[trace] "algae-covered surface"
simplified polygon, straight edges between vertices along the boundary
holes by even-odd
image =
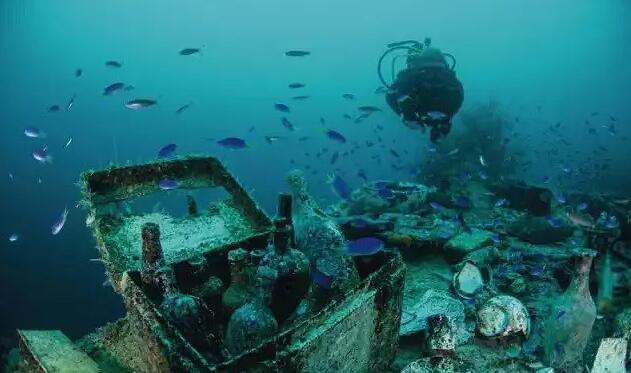
[[[20,334],[25,344],[34,356],[38,359],[37,364],[46,372],[83,372],[87,373],[99,371],[97,364],[92,360],[82,351],[75,346],[64,334],[57,330],[51,331],[42,331],[32,330],[30,331],[21,331]]]
[[[147,223],[156,223],[160,228],[160,240],[166,264],[170,264],[185,260],[214,248],[222,247],[229,244],[239,242],[257,233],[257,227],[250,221],[229,201],[222,201],[211,205],[209,209],[193,216],[175,217],[162,213],[155,213],[139,215],[133,214],[116,217],[108,216],[102,218],[99,225],[107,252],[108,260],[121,270],[137,270],[141,268],[142,256],[142,247],[141,230],[143,225]]]

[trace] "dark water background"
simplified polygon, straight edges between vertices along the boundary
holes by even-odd
[[[284,178],[292,158],[298,166],[310,165],[318,174],[307,173],[314,192],[326,204],[336,200],[325,181],[327,174],[337,169],[353,187],[359,185],[356,168],[364,168],[369,178],[414,179],[407,170],[394,170],[388,160],[377,165],[370,157],[394,148],[403,154],[402,166],[416,167],[427,155],[427,137],[404,127],[388,109],[357,125],[342,118],[343,113],[355,114],[357,105],[377,105],[386,109],[382,96],[377,94],[376,62],[388,42],[432,36],[436,46],[458,57],[457,72],[466,89],[465,109],[496,100],[510,116],[521,116],[514,142],[526,145],[535,164],[523,176],[534,179],[562,172],[541,154],[556,144],[544,143],[546,127],[560,120],[572,147],[563,147],[561,156],[574,166],[584,161],[596,146],[606,146],[611,167],[597,184],[580,184],[581,189],[628,191],[631,187],[628,163],[631,112],[629,86],[631,82],[631,5],[626,0],[495,1],[331,1],[167,1],[3,0],[0,7],[0,239],[0,337],[13,336],[16,328],[61,329],[74,338],[124,314],[120,298],[101,283],[105,279],[101,264],[87,261],[98,256],[82,210],[75,208],[80,193],[76,184],[80,172],[114,163],[139,162],[154,159],[159,148],[168,143],[178,143],[178,154],[207,152],[221,158],[268,211],[273,211],[276,193],[285,189]],[[386,127],[380,134],[387,148],[362,149],[330,166],[329,159],[332,150],[349,150],[352,142],[375,141],[377,124]],[[245,137],[251,148],[229,152],[207,138]],[[299,129],[291,134],[280,125],[281,114],[272,109],[275,102],[289,103],[293,112],[287,115]],[[137,97],[156,98],[158,106],[137,112],[126,109],[122,103]],[[326,118],[326,127],[341,131],[350,141],[343,146],[326,139],[318,118]],[[50,235],[51,224],[65,206],[71,211],[65,229],[57,236]],[[104,98],[102,88],[119,80],[137,89]],[[31,157],[32,151],[47,144],[54,163],[41,165]],[[26,126],[37,126],[49,135],[46,139],[28,139],[22,134]],[[609,115],[615,116],[618,135],[610,136],[600,126]],[[313,55],[303,58],[288,58],[283,53],[290,49],[309,49]],[[179,57],[180,48],[203,47],[201,56]],[[266,135],[288,136],[271,146],[263,140]],[[322,146],[331,149],[319,162],[312,157]],[[122,61],[121,69],[106,69],[105,60]],[[304,90],[288,90],[290,82],[306,82]],[[308,101],[294,102],[288,97],[303,94],[312,96]],[[78,96],[70,112],[63,109],[73,93]],[[191,101],[191,108],[177,117],[174,110]],[[20,233],[20,241],[11,244],[7,238],[14,232]],[[355,102],[342,100],[342,93],[356,94]],[[46,112],[55,103],[63,107],[59,113]],[[75,140],[67,150],[62,146],[69,135]],[[598,136],[588,135],[588,127],[598,127]],[[85,70],[81,78],[73,76],[76,68]],[[310,140],[298,142],[299,136],[311,136]]]

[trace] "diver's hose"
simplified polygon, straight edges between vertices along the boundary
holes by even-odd
[[[382,65],[383,61],[387,55],[394,51],[399,50],[405,50],[411,52],[417,53],[421,50],[408,46],[404,46],[400,45],[398,46],[390,47],[385,51],[379,59],[377,66],[377,70],[378,76],[381,82],[386,88],[390,88],[390,85],[386,83],[383,77],[382,72]],[[396,44],[398,43],[393,43]]]
[[[451,71],[454,71],[456,65],[456,61],[455,57],[451,54],[447,53],[443,53],[443,56],[451,59],[452,61],[452,63],[450,67],[449,67]]]
[[[387,44],[387,47],[390,48],[401,46],[408,44],[415,44],[418,46],[423,47],[423,44],[415,40],[404,40],[406,41],[395,42]]]

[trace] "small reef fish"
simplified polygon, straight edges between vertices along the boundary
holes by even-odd
[[[185,49],[181,49],[178,53],[182,56],[188,56],[201,53],[201,48],[183,48]]]
[[[279,136],[265,136],[265,141],[270,144],[277,141],[281,139],[281,137]]]
[[[59,112],[60,108],[60,106],[58,105],[53,105],[49,107],[48,112]]]
[[[74,105],[75,100],[76,96],[76,94],[73,94],[73,95],[69,101],[66,106],[66,111],[72,110],[71,109]]]
[[[159,181],[158,185],[161,190],[173,190],[177,188],[178,186],[177,182],[175,180],[171,179],[163,179]]]
[[[80,68],[79,68],[75,70],[75,77],[81,77],[83,73],[83,70]]]
[[[355,95],[350,93],[345,93],[341,96],[345,99],[348,100],[353,100],[355,99]]]
[[[274,106],[274,108],[278,111],[285,113],[289,113],[290,112],[290,108],[286,104],[280,103],[275,103]]]
[[[441,210],[446,209],[442,205],[436,202],[431,202],[429,203],[432,209],[437,210]]]
[[[109,96],[125,87],[125,84],[121,82],[116,82],[111,84],[104,88],[103,93],[104,96]]]
[[[71,135],[66,141],[63,146],[64,149],[66,149],[70,146],[73,141],[73,137]]]
[[[16,233],[12,233],[9,237],[9,239],[8,237],[9,242],[14,242],[18,241],[19,237],[20,236]]]
[[[33,138],[45,138],[46,134],[37,128],[35,127],[28,127],[24,129],[24,133],[26,137]]]
[[[282,125],[286,128],[291,131],[295,131],[296,129],[292,122],[290,122],[288,118],[284,117],[282,117],[281,120]]]
[[[494,207],[501,207],[507,204],[507,202],[508,202],[506,198],[500,198],[494,203]]]
[[[52,163],[53,159],[52,156],[49,155],[47,151],[47,146],[42,147],[36,150],[32,153],[33,158],[41,163]]]
[[[126,103],[125,106],[126,107],[132,110],[137,110],[149,107],[157,104],[157,100],[147,99],[135,99]]]
[[[52,235],[56,235],[60,233],[66,222],[68,214],[68,211],[66,207],[64,210],[53,224],[51,228],[51,233]]]
[[[217,144],[225,148],[230,149],[235,149],[235,150],[247,148],[248,146],[244,139],[239,138],[235,137],[228,137],[217,141]]]
[[[382,251],[383,251],[385,245],[383,241],[377,238],[373,237],[364,237],[357,239],[353,240],[347,243],[346,248],[346,253],[351,256],[370,256]]]
[[[182,114],[185,111],[191,106],[191,103],[188,103],[178,108],[175,113],[178,115]]]
[[[559,228],[561,227],[563,223],[562,219],[556,216],[548,216],[546,219],[546,220],[551,227],[555,228]]]
[[[314,283],[321,287],[325,289],[330,289],[332,285],[333,281],[333,277],[319,270],[314,263],[311,267],[311,278]]]
[[[361,106],[357,108],[359,109],[358,110],[362,112],[374,113],[375,112],[380,112],[383,110],[375,106]]]
[[[346,143],[347,140],[346,139],[340,132],[333,130],[327,130],[326,132],[326,136],[330,139],[337,142],[342,143]]]
[[[288,86],[288,88],[293,89],[304,88],[306,85],[304,83],[294,82],[295,83],[290,83]]]
[[[302,57],[310,55],[311,53],[310,51],[302,50],[290,50],[285,52],[285,55],[291,57]]]
[[[291,99],[294,100],[299,101],[303,101],[311,97],[308,95],[299,95],[297,96],[292,96]]]
[[[593,221],[590,221],[590,219],[583,215],[581,215],[567,211],[566,214],[567,219],[574,224],[579,226],[586,227],[593,227],[594,225]]]
[[[173,143],[163,146],[158,152],[158,158],[163,158],[168,157],[174,153],[177,147],[177,145]]]
[[[480,163],[483,167],[487,167],[488,164],[487,163],[484,157],[482,156],[484,155],[480,155],[479,157],[479,161]]]
[[[105,65],[106,67],[115,68],[120,68],[122,67],[122,63],[117,61],[111,60],[107,61],[106,60]]]
[[[330,184],[334,192],[342,199],[347,200],[351,200],[351,194],[352,190],[343,178],[337,174],[329,175],[327,182]]]

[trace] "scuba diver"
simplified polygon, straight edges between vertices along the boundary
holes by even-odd
[[[454,68],[456,63],[455,59],[451,54],[443,53],[437,48],[431,46],[431,38],[426,38],[423,43],[412,40],[388,44],[388,50],[379,58],[378,73],[381,81],[388,90],[386,94],[386,100],[388,104],[401,118],[406,125],[412,128],[430,128],[430,140],[435,143],[441,138],[446,136],[450,132],[452,118],[460,108],[463,102],[464,94],[463,86],[456,76]],[[395,51],[407,51],[407,54],[393,57],[391,68],[393,83],[389,86],[383,78],[381,66],[386,56]],[[399,57],[406,57],[406,68],[398,72],[395,79],[395,64]],[[451,59],[451,65],[446,61]]]

